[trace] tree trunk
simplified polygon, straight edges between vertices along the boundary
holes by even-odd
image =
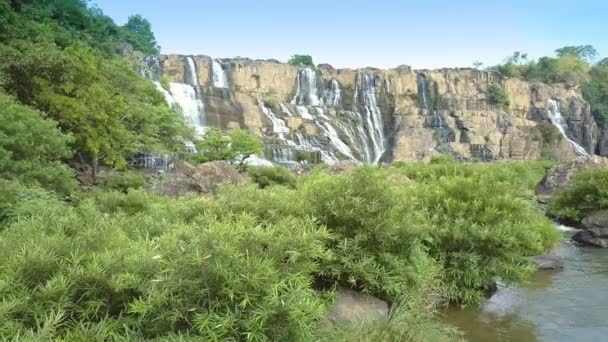
[[[91,169],[92,183],[95,184],[97,183],[97,178],[98,162],[98,158],[95,154],[94,156],[93,154],[91,164],[92,168]]]

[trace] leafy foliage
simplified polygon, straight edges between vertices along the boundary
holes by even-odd
[[[300,66],[303,67],[307,66],[314,67],[313,58],[309,55],[303,55],[295,54],[288,60],[288,64],[296,66]]]
[[[549,205],[548,212],[558,218],[570,223],[578,223],[588,214],[595,210],[608,208],[608,170],[585,170],[576,172],[571,179],[572,186],[567,189],[561,191],[553,197]]]
[[[296,176],[289,170],[283,167],[277,166],[273,167],[255,166],[250,166],[247,170],[249,176],[260,188],[264,188],[273,185],[282,185],[290,187],[295,187],[296,181]]]
[[[127,192],[132,189],[139,189],[144,188],[145,184],[145,178],[144,174],[139,172],[133,171],[124,171],[104,177],[102,185],[106,189],[114,190],[123,192]]]
[[[127,23],[121,27],[121,32],[124,39],[128,42],[137,50],[149,55],[155,55],[159,53],[159,48],[151,28],[149,21],[140,15],[134,15],[129,17]]]
[[[508,96],[506,92],[499,84],[493,83],[488,88],[488,99],[489,103],[503,108],[508,108],[510,102]]]
[[[262,144],[259,138],[244,130],[233,130],[226,134],[220,130],[215,128],[210,128],[205,134],[202,140],[196,143],[197,153],[190,158],[197,163],[218,160],[236,161],[241,168],[249,155],[261,153],[262,149]]]
[[[75,180],[71,171],[62,163],[63,159],[71,156],[71,151],[68,146],[71,141],[71,136],[63,134],[57,127],[56,122],[48,119],[40,112],[19,104],[11,97],[0,94],[0,177],[20,180],[29,183],[35,183],[63,194],[67,194],[75,190]]]

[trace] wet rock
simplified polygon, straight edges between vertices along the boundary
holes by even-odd
[[[340,289],[337,294],[333,309],[327,313],[326,318],[333,322],[342,321],[353,323],[374,321],[387,319],[389,308],[387,303],[373,296],[363,294],[353,290],[347,289]]]
[[[568,163],[552,167],[537,186],[536,190],[536,194],[540,199],[547,200],[558,190],[566,188],[569,186],[570,178],[576,171],[588,169],[608,168],[608,158],[593,155],[580,157]]]
[[[538,270],[557,270],[563,268],[561,258],[555,255],[539,255],[530,257],[531,261],[535,264]]]
[[[608,228],[592,228],[590,229],[582,230],[576,233],[571,239],[579,243],[591,246],[599,247],[608,248]]]
[[[608,228],[608,210],[604,209],[603,210],[599,210],[592,213],[586,217],[582,220],[582,224],[583,228],[589,229],[594,228]]]

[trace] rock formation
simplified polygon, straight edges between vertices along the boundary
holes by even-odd
[[[543,157],[566,160],[572,159],[578,154],[595,153],[598,145],[598,129],[590,112],[589,104],[584,101],[578,89],[507,79],[494,72],[466,69],[413,70],[406,66],[385,70],[369,68],[359,69],[335,69],[327,64],[312,68],[300,68],[275,61],[253,60],[241,58],[215,60],[206,56],[164,55],[157,59],[147,57],[146,62],[150,67],[148,75],[165,95],[168,102],[179,107],[190,124],[199,128],[211,126],[223,129],[245,128],[263,138],[266,158],[285,164],[304,162],[315,163],[320,161],[335,163],[341,160],[350,160],[356,163],[370,163],[428,159],[439,153],[448,153],[464,159],[497,160],[504,159],[531,160]],[[492,84],[499,85],[507,93],[510,103],[507,107],[491,103],[487,91]]]

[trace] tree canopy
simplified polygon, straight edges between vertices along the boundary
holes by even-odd
[[[288,60],[288,64],[296,66],[309,66],[313,67],[314,65],[312,57],[309,55],[303,55],[295,54]]]

